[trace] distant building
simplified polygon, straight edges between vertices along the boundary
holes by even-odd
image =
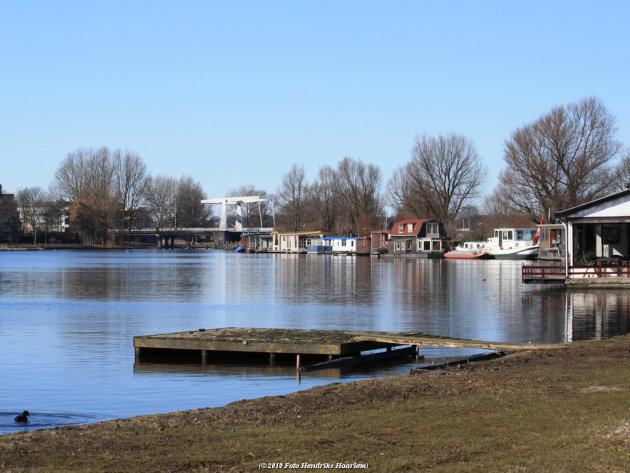
[[[13,194],[3,193],[2,186],[0,183],[0,242],[14,242],[21,238],[23,234],[16,203]]]

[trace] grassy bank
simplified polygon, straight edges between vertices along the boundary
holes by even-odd
[[[302,471],[312,465],[337,472],[365,466],[371,471],[425,471],[542,472],[629,471],[630,457],[630,336],[608,340],[575,343],[561,348],[517,353],[500,359],[437,372],[344,384],[334,384],[288,395],[237,402],[225,407],[139,417],[83,426],[0,436],[0,471],[84,472],[219,472],[255,471],[263,464],[282,463],[282,471]]]

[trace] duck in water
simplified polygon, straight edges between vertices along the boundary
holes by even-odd
[[[29,411],[24,411],[23,413],[15,417],[15,422],[22,423],[27,423],[28,421],[28,416],[30,415]]]

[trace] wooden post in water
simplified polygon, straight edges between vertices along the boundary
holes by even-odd
[[[300,355],[299,352],[296,356],[296,370],[298,370],[299,372],[300,366]]]
[[[201,363],[202,365],[206,365],[207,363],[207,350],[201,350]]]

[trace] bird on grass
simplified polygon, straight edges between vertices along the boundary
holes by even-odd
[[[15,417],[15,422],[22,423],[27,423],[28,421],[28,416],[30,415],[29,411],[23,411],[23,413]]]

